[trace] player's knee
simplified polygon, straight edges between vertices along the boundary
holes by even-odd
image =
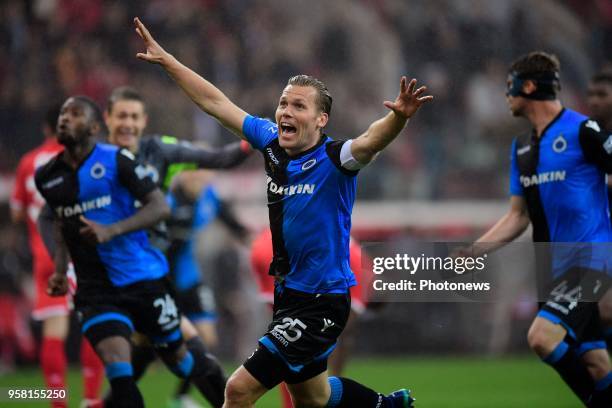
[[[609,357],[605,350],[594,350],[584,354],[582,357],[583,362],[584,362],[587,369],[592,378],[597,381],[606,377],[611,369]]]
[[[130,347],[126,340],[122,342],[111,339],[104,339],[95,346],[95,350],[102,362],[106,365],[121,362],[130,362]]]
[[[555,343],[559,343],[555,339],[551,337],[547,331],[537,327],[532,326],[529,331],[527,336],[527,340],[530,348],[537,354],[541,357],[545,357],[549,355],[554,349],[556,345]]]
[[[238,377],[236,375],[232,375],[228,380],[226,385],[225,392],[225,400],[228,405],[235,405],[239,406],[246,405],[252,403],[252,396],[249,388],[246,382],[242,380]]]

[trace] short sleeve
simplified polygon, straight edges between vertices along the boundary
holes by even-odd
[[[585,159],[590,162],[595,164],[603,171],[607,173],[612,173],[612,134],[604,131],[600,127],[596,121],[589,119],[581,124],[579,134],[579,140]]]
[[[151,178],[146,168],[142,165],[137,163],[132,153],[124,149],[119,149],[116,156],[118,177],[121,184],[127,188],[128,190],[136,199],[141,200],[148,194],[156,189],[157,187],[155,183]]]
[[[347,176],[356,176],[363,165],[359,164],[351,155],[346,153],[347,151],[346,147],[350,148],[351,140],[347,141],[333,141],[326,144],[326,151],[328,156],[337,169]]]
[[[255,149],[262,150],[274,139],[278,138],[278,129],[277,125],[269,120],[247,115],[243,123],[242,133],[244,134],[247,140]]]
[[[511,160],[510,179],[510,195],[524,196],[523,188],[520,182],[520,175],[517,163],[516,144],[516,138],[512,144],[510,160]]]

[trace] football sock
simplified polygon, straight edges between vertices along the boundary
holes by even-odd
[[[40,355],[40,360],[45,382],[48,388],[58,388],[65,389],[65,379],[67,363],[64,347],[64,340],[57,338],[43,338]],[[65,408],[67,405],[65,400],[52,401],[52,408]]]
[[[607,376],[601,379],[595,383],[595,390],[591,399],[587,405],[590,408],[604,408],[612,406],[612,371]]]
[[[285,384],[284,382],[280,384],[279,390],[281,395],[282,407],[285,408],[293,408],[293,405],[290,394],[287,387],[286,382]]]
[[[581,401],[586,402],[590,397],[594,389],[594,383],[587,369],[580,359],[565,341],[562,341],[543,361],[552,366]]]
[[[156,358],[155,349],[151,346],[143,346],[133,345],[132,350],[131,357],[133,369],[133,377],[136,382],[141,378],[148,367]]]
[[[186,341],[186,345],[188,350],[193,357],[193,368],[190,374],[189,379],[213,407],[221,407],[224,402],[224,392],[227,379],[219,363],[211,354],[207,353],[206,348],[200,337],[195,337]]]
[[[84,392],[84,399],[93,400],[99,398],[99,393],[104,377],[104,365],[95,352],[93,348],[87,339],[83,338],[81,342],[80,356],[83,374]]]
[[[111,386],[113,398],[112,407],[121,408],[144,408],[144,402],[142,396],[139,391],[134,380],[132,367],[129,362],[118,362],[105,365],[106,374]]]
[[[327,406],[329,408],[342,408],[361,407],[366,408],[385,407],[389,406],[386,402],[384,396],[352,380],[341,377],[330,377],[328,379],[331,389],[331,394]]]

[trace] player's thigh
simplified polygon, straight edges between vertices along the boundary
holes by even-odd
[[[605,294],[599,302],[599,311],[601,320],[603,325],[607,327],[612,327],[612,288],[607,290]]]
[[[587,351],[581,357],[593,379],[596,381],[603,379],[609,373],[611,369],[610,360],[609,354],[605,348],[600,348]]]
[[[306,408],[325,407],[328,403],[331,391],[328,379],[328,375],[327,370],[301,383],[293,384],[286,384],[292,396],[293,401],[295,408]]]
[[[110,364],[118,362],[131,362],[131,346],[129,340],[123,336],[109,336],[111,337],[106,337],[97,342],[94,348],[96,352],[104,364]]]
[[[45,338],[53,338],[64,339],[67,337],[69,329],[69,315],[54,315],[56,316],[51,316],[44,319],[42,325],[42,336]]]
[[[225,393],[228,402],[254,403],[269,390],[253,376],[244,366],[241,366],[233,372],[227,382]]]
[[[204,342],[208,347],[215,347],[218,340],[215,322],[213,321],[200,321],[195,324],[198,333]]]

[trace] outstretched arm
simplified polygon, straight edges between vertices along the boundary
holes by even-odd
[[[416,79],[412,79],[408,84],[406,77],[402,77],[400,83],[400,91],[395,101],[385,101],[384,106],[391,110],[386,116],[374,122],[369,126],[368,130],[353,141],[351,147],[351,152],[354,158],[360,163],[367,164],[394,139],[405,126],[408,121],[423,104],[433,99],[431,95],[424,95],[427,87],[423,86],[415,90],[416,84]]]
[[[499,219],[497,223],[479,238],[468,248],[461,249],[461,255],[480,256],[486,253],[491,252],[501,247],[519,237],[527,228],[530,222],[526,201],[522,196],[512,195],[510,202],[510,208],[506,214]]]
[[[197,105],[205,112],[217,119],[222,125],[243,139],[242,126],[247,113],[233,103],[227,96],[211,83],[181,63],[158,44],[147,29],[139,19],[135,17],[134,21],[138,35],[142,38],[146,48],[146,52],[137,54],[138,58],[148,62],[161,65],[164,69],[192,100]]]

